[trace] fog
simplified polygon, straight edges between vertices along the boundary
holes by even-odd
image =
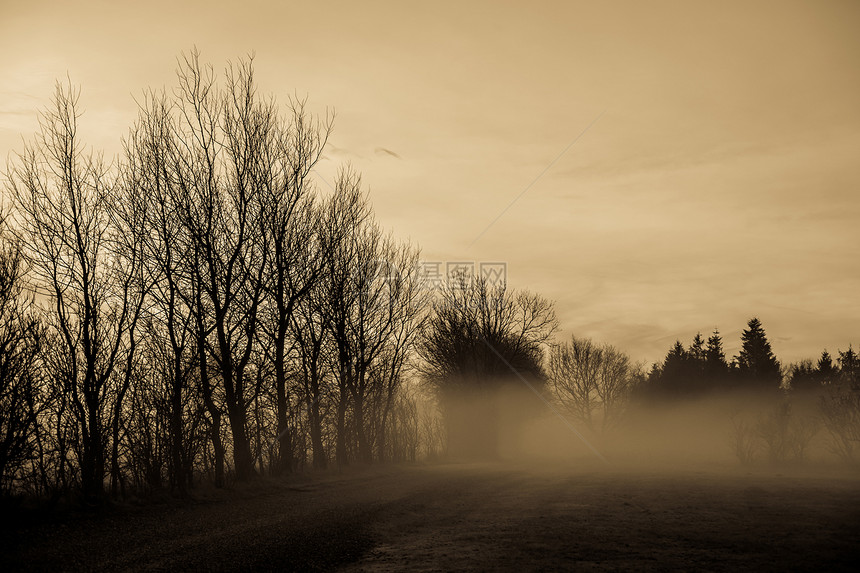
[[[489,388],[448,393],[440,410],[448,432],[447,462],[492,461],[540,469],[570,469],[641,471],[776,472],[849,474],[857,469],[840,460],[834,450],[833,438],[825,428],[819,412],[820,395],[787,395],[780,391],[766,394],[740,391],[715,393],[697,398],[635,401],[628,404],[617,425],[602,431],[591,431],[551,399],[519,380],[503,380]]]

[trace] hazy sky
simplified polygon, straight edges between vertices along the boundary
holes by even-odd
[[[860,342],[860,1],[756,2],[633,1],[619,2],[165,2],[0,0],[0,152],[5,157],[37,128],[36,111],[49,102],[55,80],[68,76],[82,88],[82,133],[95,148],[114,154],[137,113],[134,99],[147,87],[173,86],[177,55],[196,45],[215,68],[255,50],[260,87],[284,100],[288,94],[307,95],[314,111],[337,110],[335,132],[319,175],[321,188],[347,160],[361,171],[382,224],[421,245],[424,259],[438,261],[506,261],[511,286],[535,290],[556,301],[563,331],[617,344],[637,359],[658,361],[677,337],[687,344],[695,333],[721,329],[729,355],[738,349],[740,331],[754,314],[761,318],[780,359],[787,362]],[[529,189],[482,235],[487,226],[525,189]]]

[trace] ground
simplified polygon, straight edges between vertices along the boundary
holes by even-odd
[[[763,468],[753,471],[638,469],[573,465],[550,469],[496,464],[447,464],[430,466],[393,466],[298,476],[240,487],[225,493],[198,493],[196,501],[120,506],[92,513],[68,512],[44,522],[20,523],[4,536],[1,570],[212,570],[474,571],[603,570],[780,570],[853,570],[860,552],[860,480],[853,474],[829,475]]]

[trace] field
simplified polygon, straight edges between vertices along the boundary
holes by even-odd
[[[45,522],[20,523],[4,536],[3,570],[341,570],[345,571],[558,570],[852,570],[860,552],[860,479],[849,474],[833,476],[760,468],[754,471],[704,469],[700,471],[589,466],[581,464],[538,469],[500,464],[449,464],[360,469],[291,477],[280,481],[264,480],[226,492],[201,491],[193,501],[120,505],[93,513],[64,512]]]

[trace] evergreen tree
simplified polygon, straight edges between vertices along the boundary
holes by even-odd
[[[699,392],[707,388],[707,383],[705,375],[705,360],[706,356],[705,341],[700,331],[695,336],[691,345],[687,353],[686,375],[687,383],[687,387],[690,391]]]
[[[661,385],[662,367],[660,363],[652,363],[651,367],[646,375],[643,371],[641,383],[634,386],[631,395],[633,399],[645,401],[659,397],[661,389]]]
[[[689,353],[690,358],[697,362],[704,362],[705,358],[705,342],[700,332],[696,334],[696,335],[690,348]]]
[[[673,394],[684,393],[689,384],[689,356],[682,343],[677,339],[675,343],[668,353],[663,364],[661,371],[659,388],[666,393]]]
[[[830,354],[824,349],[818,361],[816,371],[816,378],[820,384],[826,384],[833,381],[837,373],[837,371]]]
[[[657,390],[660,385],[662,377],[662,363],[653,363],[646,377],[646,383],[648,392],[653,392]]]
[[[775,389],[779,388],[781,381],[780,364],[774,355],[761,323],[758,318],[753,317],[748,323],[748,328],[742,332],[742,348],[739,354],[735,359],[738,366],[738,372],[743,383],[749,387]]]
[[[716,328],[708,339],[705,351],[705,377],[709,386],[714,387],[721,384],[725,384],[729,373],[729,368],[722,345],[722,340],[718,330]]]
[[[860,391],[860,357],[851,346],[846,352],[839,352],[839,380],[847,385],[851,388]]]
[[[705,341],[700,331],[695,336],[691,345],[688,351],[688,356],[691,362],[695,367],[697,373],[702,373],[704,370],[704,365],[706,356]]]
[[[813,390],[820,387],[820,383],[817,369],[811,360],[805,359],[797,363],[790,366],[788,370],[789,387],[793,391]]]

